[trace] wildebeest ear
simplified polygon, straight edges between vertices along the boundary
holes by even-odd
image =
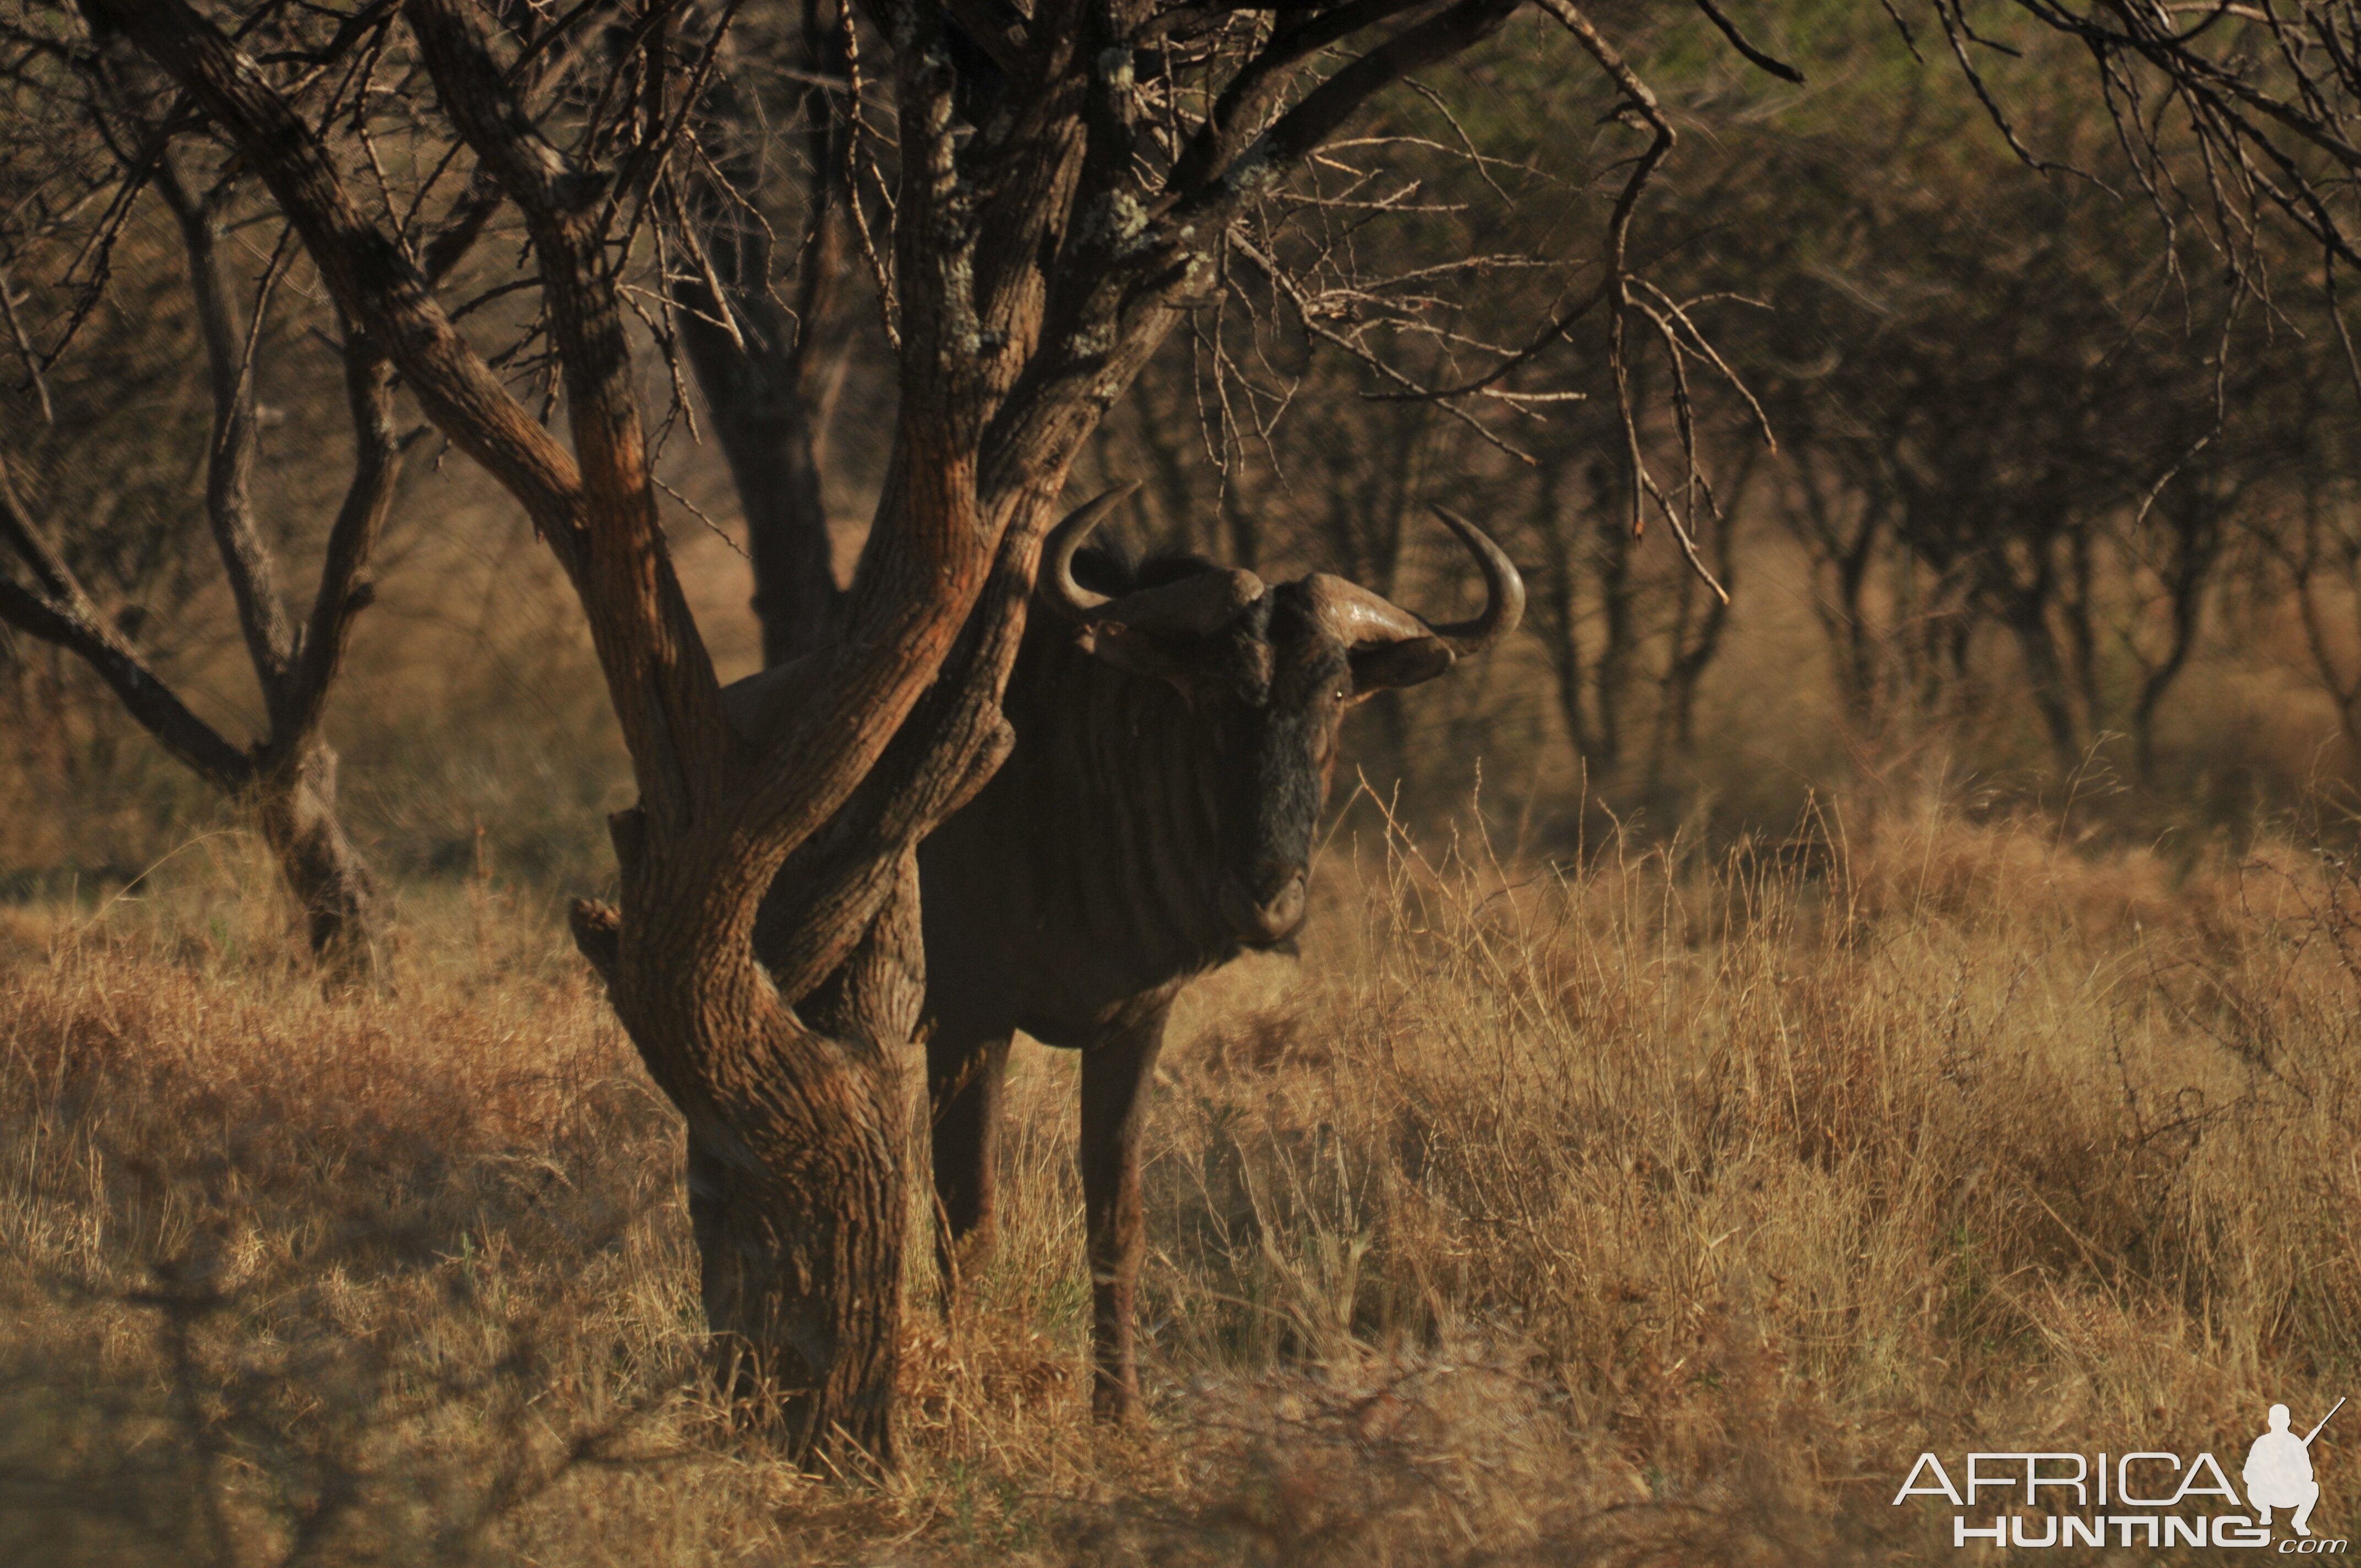
[[[1431,636],[1366,644],[1356,648],[1348,654],[1356,696],[1372,695],[1378,690],[1413,685],[1440,677],[1456,663],[1452,650],[1438,639]]]
[[[1087,625],[1077,634],[1077,644],[1085,652],[1126,673],[1183,685],[1194,672],[1194,663],[1177,639],[1137,629],[1116,620],[1099,620]]]

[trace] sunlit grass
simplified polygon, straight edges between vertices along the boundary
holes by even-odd
[[[1236,967],[1185,1002],[1158,1088],[1149,1155],[1148,1431],[1119,1437],[1088,1420],[1073,1058],[1020,1044],[1012,1088],[1005,1249],[957,1321],[936,1313],[923,1207],[914,1199],[902,1471],[877,1486],[803,1476],[734,1435],[705,1397],[676,1125],[565,942],[553,897],[488,875],[404,895],[378,996],[325,999],[293,953],[265,865],[231,841],[192,851],[177,892],[0,915],[0,1560],[33,1563],[1446,1562],[1949,1560],[1947,1521],[1889,1502],[1922,1447],[2242,1448],[2271,1399],[2322,1409],[2348,1386],[2361,1318],[2355,888],[2343,866],[2288,843],[2190,871],[2140,854],[2076,855],[2048,828],[1896,814],[1853,825],[1831,810],[1788,840],[1713,855],[1609,848],[1571,871],[1383,842],[1334,847],[1310,953]],[[2350,1465],[2331,1457],[2321,1519],[2343,1518]]]

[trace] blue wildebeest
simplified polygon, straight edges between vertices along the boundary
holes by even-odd
[[[920,850],[933,1158],[948,1288],[987,1256],[996,1234],[994,1180],[1003,1079],[1013,1030],[1082,1053],[1081,1153],[1093,1296],[1094,1409],[1124,1416],[1137,1409],[1133,1294],[1144,1250],[1138,1142],[1146,1095],[1171,1004],[1186,981],[1240,954],[1286,941],[1304,918],[1312,838],[1326,797],[1339,722],[1347,707],[1379,690],[1429,681],[1509,635],[1522,614],[1524,587],[1506,555],[1472,524],[1436,509],[1475,558],[1488,588],[1485,610],[1467,622],[1433,626],[1368,589],[1326,573],[1268,586],[1251,573],[1186,557],[1132,568],[1103,552],[1077,552],[1128,486],[1075,511],[1046,540],[1034,608],[1003,702],[1016,740],[1009,759],[975,798],[925,841]]]

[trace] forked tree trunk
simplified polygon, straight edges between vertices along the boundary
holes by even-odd
[[[993,699],[1022,625],[1009,598],[986,595],[989,605],[943,664],[943,674],[843,808],[769,880],[721,823],[675,838],[636,809],[614,819],[626,917],[586,901],[574,910],[576,940],[606,976],[618,1014],[651,1071],[687,1120],[689,1204],[699,1253],[700,1294],[730,1389],[795,1453],[891,1464],[906,1209],[903,1159],[908,1112],[901,1058],[917,1032],[925,983],[915,850],[921,831],[964,802],[994,771],[1012,740]],[[741,721],[759,725],[766,676],[724,695]],[[997,582],[1031,571],[1027,549],[1001,559]],[[767,885],[758,907],[746,895]]]
[[[747,1351],[745,1382],[766,1374],[785,1399],[787,1441],[800,1450],[829,1435],[814,1429],[823,1418],[860,1451],[887,1461],[892,1457],[891,1395],[896,1379],[906,1203],[903,1161],[908,1113],[900,1048],[915,1036],[924,984],[915,859],[910,859],[892,897],[827,995],[805,1010],[831,1038],[873,1045],[845,1050],[829,1124],[837,1133],[824,1146],[774,1146],[754,1168],[700,1141],[693,1141],[691,1209],[697,1234],[703,1302],[710,1326]],[[701,1192],[694,1183],[701,1165],[708,1184]]]
[[[897,1049],[917,1020],[915,887],[868,929],[837,978],[838,995],[806,1009],[789,1008],[747,954],[751,930],[723,938],[696,855],[667,853],[649,841],[645,818],[628,811],[615,820],[629,919],[600,905],[577,904],[572,923],[577,943],[605,976],[619,1017],[652,1074],[687,1120],[689,1203],[699,1256],[700,1297],[730,1390],[759,1425],[774,1428],[792,1451],[893,1460],[891,1399],[897,1366],[905,1190],[901,1159],[906,1110]],[[696,848],[725,850],[721,835]]]

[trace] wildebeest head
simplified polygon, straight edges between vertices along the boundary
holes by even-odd
[[[1525,589],[1512,563],[1480,530],[1442,507],[1434,510],[1474,556],[1488,585],[1487,607],[1471,620],[1434,626],[1365,587],[1327,573],[1268,586],[1252,573],[1191,558],[1157,564],[1126,592],[1112,596],[1082,586],[1074,576],[1075,554],[1099,521],[1137,487],[1127,486],[1093,499],[1061,522],[1045,543],[1038,595],[1044,606],[1076,625],[1079,646],[1122,670],[1167,682],[1181,693],[1219,757],[1213,806],[1223,864],[1210,870],[1214,908],[1241,942],[1263,947],[1286,939],[1305,916],[1310,847],[1328,790],[1339,723],[1345,709],[1378,691],[1430,681],[1509,636],[1521,617]]]

